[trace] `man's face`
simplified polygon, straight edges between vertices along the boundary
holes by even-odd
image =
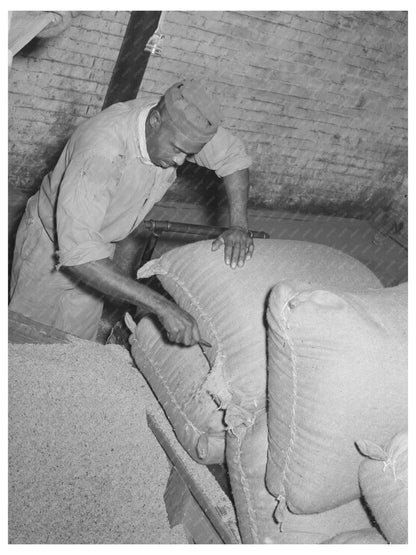
[[[148,123],[146,126],[146,142],[148,154],[152,163],[162,168],[174,167],[178,167],[182,165],[187,157],[198,152],[203,148],[204,144],[191,142],[170,123],[157,112],[150,115]]]

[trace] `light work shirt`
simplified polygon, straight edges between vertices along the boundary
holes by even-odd
[[[152,105],[136,99],[111,106],[79,126],[75,131],[65,147],[53,171],[44,178],[39,193],[38,209],[40,218],[46,231],[52,240],[56,237],[58,246],[59,265],[73,266],[113,256],[116,243],[128,236],[143,220],[154,204],[160,200],[176,178],[176,170],[172,168],[163,169],[152,164],[147,153],[145,137],[145,121]],[[192,162],[213,170],[220,178],[251,166],[251,160],[246,152],[242,141],[220,126],[218,131],[199,153],[188,158]]]
[[[60,266],[74,266],[96,260],[113,257],[116,243],[129,235],[141,222],[156,202],[161,199],[176,177],[175,168],[162,169],[152,164],[147,153],[145,137],[145,121],[152,105],[135,100],[113,105],[79,126],[66,145],[53,171],[46,175],[38,192],[30,198],[16,236],[15,249],[10,282],[10,309],[37,321],[86,339],[95,340],[103,307],[103,296],[81,285],[70,275],[56,269]],[[251,165],[241,141],[220,127],[216,134],[197,155],[190,157],[191,161],[214,170],[220,178]]]

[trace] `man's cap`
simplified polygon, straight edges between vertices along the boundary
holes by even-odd
[[[219,105],[216,99],[210,94],[209,94],[204,86],[194,80],[185,80],[171,86],[164,95],[166,110],[175,127],[192,142],[205,144],[214,136],[218,128],[221,118],[221,114]]]

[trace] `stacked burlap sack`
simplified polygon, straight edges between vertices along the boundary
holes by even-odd
[[[274,427],[276,418],[270,408],[276,402],[266,378],[274,354],[267,347],[267,329],[266,312],[272,287],[285,280],[299,280],[310,289],[338,288],[347,291],[381,289],[381,283],[366,267],[351,257],[326,246],[299,241],[257,240],[253,259],[242,268],[232,270],[224,264],[222,251],[211,252],[211,241],[203,241],[175,249],[152,261],[139,270],[138,279],[157,275],[163,286],[179,305],[196,318],[203,338],[212,344],[212,348],[202,350],[200,346],[183,347],[170,343],[156,320],[146,317],[140,321],[130,339],[133,357],[159,400],[181,444],[195,460],[203,464],[227,462],[241,536],[244,543],[317,543],[349,528],[349,524],[361,527],[370,525],[364,509],[357,511],[358,517],[353,520],[335,507],[335,515],[328,519],[319,514],[317,524],[309,514],[299,516],[286,491],[289,468],[283,465],[283,487],[275,451],[268,455],[267,418]],[[275,442],[277,433],[292,443],[294,429],[289,422],[282,423],[270,441]],[[320,402],[318,392],[312,393],[304,409],[306,413]],[[293,375],[291,387],[286,390],[284,401],[293,412]],[[267,489],[266,484],[266,465],[268,456],[275,466],[267,469]],[[359,435],[353,441],[363,438],[372,441],[377,438]],[[306,429],[304,440],[307,445],[310,430]],[[278,444],[276,449],[289,448]],[[280,504],[276,512],[276,498]]]
[[[386,288],[347,291],[343,288],[319,288],[293,281],[284,281],[274,287],[270,297],[267,314],[269,363],[268,368],[268,446],[266,480],[267,489],[279,502],[275,515],[284,534],[295,529],[301,531],[294,522],[295,515],[301,517],[327,514],[329,520],[337,511],[342,517],[344,530],[367,530],[360,536],[354,532],[356,543],[375,543],[382,542],[405,543],[407,531],[407,481],[406,435],[402,434],[392,440],[394,436],[407,428],[407,284]],[[380,491],[377,499],[371,481],[378,481],[376,474],[381,470],[386,481],[390,473],[399,493],[396,499],[401,507],[398,511],[386,509],[395,502],[387,487]],[[380,518],[379,506],[384,504],[391,522],[399,523],[403,531],[391,534],[385,524],[387,517]],[[360,523],[356,521],[360,512],[375,519],[382,536],[365,519]],[[398,450],[394,447],[398,441],[402,444]],[[369,460],[376,454],[378,462]]]

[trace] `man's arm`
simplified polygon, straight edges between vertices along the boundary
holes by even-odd
[[[224,255],[225,263],[230,265],[234,270],[237,266],[242,267],[246,261],[251,259],[254,249],[253,239],[248,235],[247,203],[249,187],[249,169],[242,169],[223,177],[224,185],[226,189],[229,204],[230,224],[230,228],[219,236],[212,244],[212,250],[218,250],[223,243],[224,245]]]
[[[247,210],[247,202],[249,187],[249,168],[252,159],[247,155],[243,142],[228,131],[219,126],[216,134],[203,148],[200,152],[189,158],[191,161],[215,171],[218,176],[222,178],[228,196],[230,219],[230,229],[219,236],[213,243],[212,250],[217,250],[224,244],[224,261],[233,268],[244,265],[245,261],[251,258],[254,248],[252,238],[248,235]]]
[[[110,259],[103,259],[74,266],[67,266],[63,267],[73,276],[98,291],[119,301],[142,306],[150,312],[156,315],[167,332],[168,337],[171,341],[189,346],[197,343],[201,339],[198,327],[194,318],[175,304],[145,285],[139,283],[133,279],[122,274]]]

